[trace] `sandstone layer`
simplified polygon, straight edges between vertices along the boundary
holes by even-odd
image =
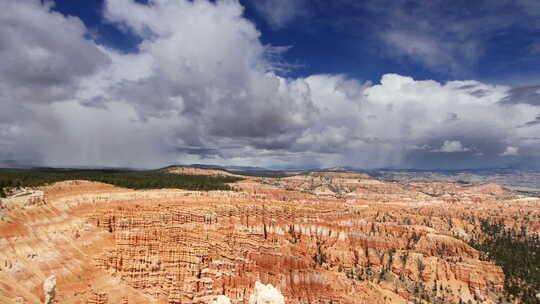
[[[540,229],[540,200],[515,194],[495,184],[465,185],[446,183],[381,182],[363,174],[318,172],[283,178],[251,178],[232,184],[235,190],[202,192],[169,189],[137,191],[84,181],[65,182],[30,190],[31,195],[2,200],[0,207],[0,303],[43,303],[48,300],[53,303],[211,303],[224,295],[233,303],[248,303],[258,281],[277,287],[287,303],[460,303],[497,303],[503,290],[504,274],[499,266],[480,260],[480,253],[467,244],[467,239],[480,237],[479,222],[483,219],[502,222],[511,227],[524,225],[527,233],[538,233]],[[52,301],[43,284],[52,275],[56,280]]]

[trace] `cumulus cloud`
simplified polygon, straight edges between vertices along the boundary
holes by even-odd
[[[434,150],[434,152],[442,152],[446,153],[461,152],[465,152],[470,151],[470,149],[463,146],[461,142],[457,140],[445,140],[443,144],[440,149]]]
[[[144,4],[131,0],[109,0],[105,2],[104,17],[110,23],[141,38],[137,53],[128,54],[96,44],[90,37],[81,21],[52,11],[50,5],[35,1],[25,0],[3,5],[1,24],[19,24],[16,29],[29,32],[1,51],[8,59],[12,54],[23,59],[9,63],[1,63],[0,87],[14,89],[0,90],[0,159],[26,161],[58,166],[111,166],[156,167],[174,163],[208,163],[284,167],[326,167],[346,165],[365,168],[382,167],[485,166],[503,165],[506,158],[499,155],[507,146],[515,147],[525,159],[536,159],[540,146],[533,128],[516,128],[536,119],[537,103],[515,101],[521,91],[504,86],[491,85],[472,80],[441,83],[431,80],[418,80],[398,74],[386,74],[376,83],[364,82],[342,75],[322,74],[292,79],[280,76],[269,53],[276,49],[262,44],[257,27],[243,16],[243,8],[238,1],[217,1],[157,0]],[[42,18],[42,23],[58,29],[69,43],[46,38],[51,34],[26,23],[29,14]],[[36,45],[43,49],[42,54],[61,54],[40,59],[24,51]],[[26,57],[37,66],[33,75],[24,71]],[[431,153],[438,148],[442,152],[465,152],[461,153]],[[417,45],[429,54],[430,47]],[[85,54],[83,61],[72,53]],[[533,91],[525,90],[524,97]]]
[[[517,147],[508,146],[500,155],[503,156],[518,156],[519,154],[519,148]]]

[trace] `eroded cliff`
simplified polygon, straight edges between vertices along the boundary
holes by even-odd
[[[529,234],[540,231],[540,200],[516,195],[497,185],[462,185],[443,183],[394,183],[377,181],[366,175],[343,173],[314,173],[278,179],[250,178],[234,184],[235,191],[128,190],[104,184],[81,181],[65,182],[35,189],[32,196],[6,199],[1,202],[0,245],[0,303],[42,303],[47,300],[42,283],[53,274],[56,279],[54,301],[61,303],[209,303],[224,295],[233,303],[248,303],[257,281],[277,287],[288,303],[460,303],[497,303],[503,289],[504,275],[500,267],[480,260],[480,254],[466,243],[470,237],[482,237],[478,227],[479,220],[503,217],[507,226],[519,225],[527,218]]]

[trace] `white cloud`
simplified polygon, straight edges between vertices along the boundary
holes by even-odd
[[[434,152],[443,152],[448,153],[459,152],[463,152],[470,151],[470,149],[463,146],[461,142],[457,140],[445,140],[440,149],[434,150]]]
[[[437,36],[426,34],[422,35],[415,31],[410,31],[393,30],[385,33],[381,36],[383,40],[389,47],[389,52],[393,52],[398,55],[406,56],[413,60],[430,68],[439,69],[443,69],[447,72],[458,72],[461,68],[459,61],[453,54],[455,47],[448,42],[441,41]]]
[[[519,148],[517,147],[509,146],[499,155],[504,156],[518,156],[519,154]]]
[[[7,48],[6,59],[12,53],[21,52],[21,59],[5,69],[13,74],[25,65],[24,56],[37,56],[22,51],[39,41],[48,53],[64,54],[53,61],[35,61],[37,67],[53,62],[54,85],[49,86],[27,80],[25,75],[0,75],[0,86],[21,85],[30,91],[25,95],[7,91],[12,98],[0,97],[0,159],[29,159],[55,166],[88,165],[155,167],[177,162],[186,163],[198,162],[267,166],[333,166],[337,164],[362,167],[409,166],[432,165],[423,159],[430,158],[435,165],[446,157],[456,157],[454,163],[471,161],[458,153],[429,153],[428,147],[440,147],[440,152],[461,152],[470,150],[485,155],[481,159],[500,161],[499,154],[510,142],[525,147],[520,138],[535,138],[534,128],[515,128],[536,118],[535,106],[530,104],[505,104],[500,102],[510,93],[508,87],[485,84],[477,81],[451,81],[443,84],[432,80],[419,80],[396,74],[385,74],[379,83],[361,82],[342,75],[321,74],[302,78],[284,78],[275,73],[275,67],[267,55],[268,47],[263,45],[255,25],[243,17],[243,8],[237,1],[152,1],[148,6],[129,0],[107,0],[105,10],[106,20],[138,35],[143,39],[136,54],[124,54],[99,45],[85,38],[86,30],[78,19],[51,12],[49,6],[27,0],[4,6],[3,14],[24,28],[27,14],[41,16],[43,24],[65,27],[59,30],[72,44],[41,43],[48,36],[36,37],[41,30],[27,25],[28,35]],[[527,141],[523,154],[532,158],[540,148],[534,141]],[[87,54],[81,67],[69,68],[80,60],[71,53]],[[47,69],[38,69],[34,77],[47,77]],[[56,86],[61,88],[61,94],[47,94]],[[46,96],[41,100],[26,100],[26,96]]]

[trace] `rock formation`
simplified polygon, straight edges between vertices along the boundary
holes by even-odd
[[[162,169],[163,172],[173,174],[194,175],[217,176],[232,177],[236,177],[243,178],[244,176],[236,174],[220,169],[205,169],[193,167],[177,166],[171,166],[166,168]]]
[[[45,280],[43,284],[43,290],[45,295],[45,299],[44,303],[47,304],[52,304],[55,298],[56,280],[56,276],[52,275]]]
[[[283,295],[279,291],[270,284],[265,285],[257,281],[255,284],[255,289],[253,293],[249,298],[249,304],[284,304],[285,302]],[[217,299],[211,303],[214,304],[229,304],[231,303],[229,298],[223,295],[221,295],[216,298]]]
[[[248,178],[233,184],[235,191],[198,192],[171,189],[135,191],[98,183],[79,181],[58,183],[33,190],[42,193],[27,200],[2,200],[0,210],[4,219],[0,224],[0,303],[16,303],[22,299],[27,303],[91,303],[95,304],[116,303],[229,303],[265,303],[259,300],[272,299],[273,303],[391,303],[430,302],[451,303],[497,303],[504,286],[504,274],[499,266],[480,260],[480,254],[466,243],[467,238],[481,238],[480,220],[499,221],[510,227],[520,227],[526,221],[526,233],[538,233],[540,229],[540,199],[514,194],[496,185],[465,185],[442,183],[381,182],[366,175],[338,172],[325,172],[279,178]],[[41,288],[44,279],[54,274],[58,283],[57,288]]]
[[[217,297],[216,300],[213,301],[212,304],[231,304],[231,303],[229,298],[223,295],[221,295]]]
[[[255,289],[253,294],[249,298],[249,304],[286,304],[283,296],[276,288],[269,284],[265,285],[257,281],[255,284]]]

